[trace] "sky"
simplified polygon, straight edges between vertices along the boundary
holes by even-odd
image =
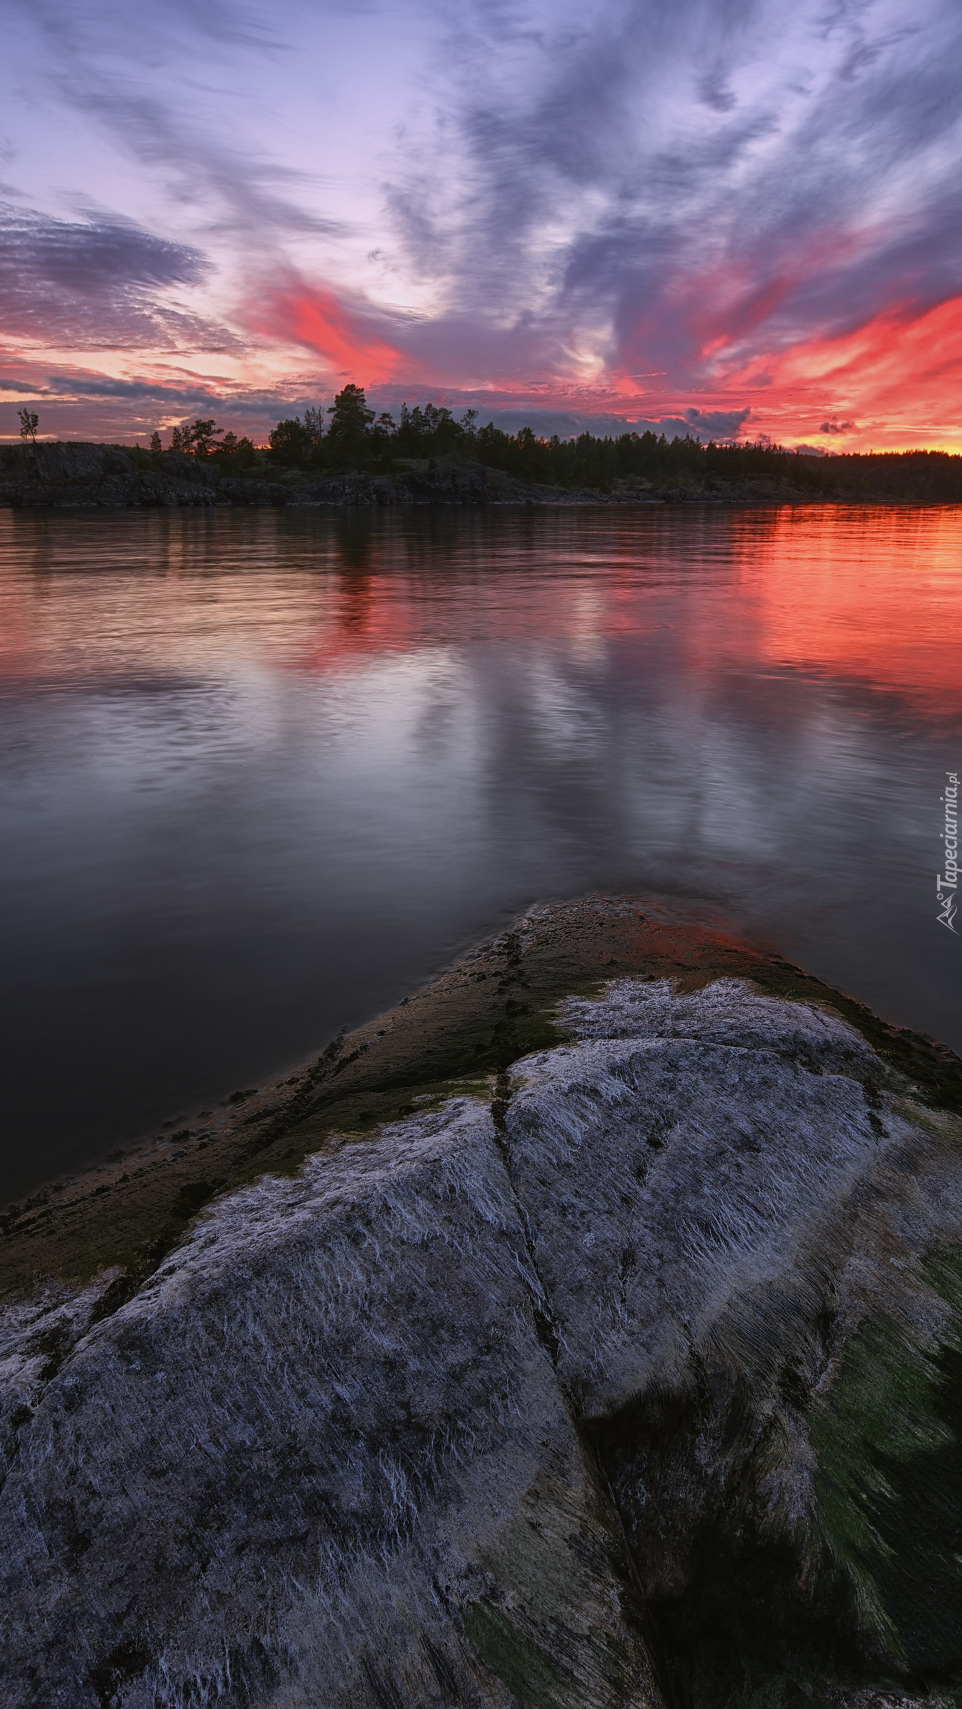
[[[962,447],[962,9],[957,0],[360,0],[158,0],[0,0],[4,46],[0,98],[0,437],[16,436],[20,407],[38,411],[41,437],[111,438],[133,443],[198,413],[261,441],[277,418],[329,401],[348,380],[364,386],[379,409],[427,401],[547,432],[634,426],[843,450]]]

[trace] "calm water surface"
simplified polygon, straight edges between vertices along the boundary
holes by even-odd
[[[962,1047],[962,942],[935,923],[944,773],[962,762],[958,644],[962,598],[962,511],[837,508],[738,513],[587,509],[540,512],[0,514],[0,814],[2,821],[4,1128],[0,1191],[7,1196],[275,1072],[397,998],[461,948],[532,902],[591,889],[653,891],[713,904],[748,933],[887,1015]]]

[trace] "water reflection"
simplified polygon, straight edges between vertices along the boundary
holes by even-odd
[[[951,641],[958,628],[960,512],[835,509],[746,513],[562,511],[133,514],[36,517],[0,513],[0,667],[3,695],[0,803],[4,827],[9,1140],[4,1179],[19,1186],[282,1066],[334,1031],[392,1000],[456,949],[534,899],[592,888],[653,889],[719,904],[747,930],[890,1015],[962,1045],[957,990],[962,946],[935,924],[934,890],[943,771],[957,764],[961,691]]]

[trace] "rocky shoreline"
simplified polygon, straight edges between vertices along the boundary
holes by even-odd
[[[490,504],[534,505],[613,504],[656,505],[687,503],[755,505],[824,503],[838,500],[773,478],[703,482],[668,478],[660,482],[625,480],[608,491],[529,485],[486,465],[449,458],[408,459],[390,473],[348,472],[317,477],[297,470],[224,474],[211,461],[168,450],[152,458],[146,452],[98,444],[45,442],[32,446],[0,446],[0,507],[19,509],[55,509],[196,508],[309,506],[372,507],[404,505],[476,506]]]
[[[631,899],[594,897],[532,912],[404,1002],[270,1088],[240,1093],[201,1129],[185,1129],[14,1211],[5,1221],[2,1321],[4,1700],[13,1709],[199,1709],[199,1705],[510,1709],[757,1709],[957,1702],[962,1683],[958,1537],[962,1514],[962,1063],[942,1046],[890,1026],[797,969]]]

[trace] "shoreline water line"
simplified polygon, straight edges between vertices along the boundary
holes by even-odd
[[[687,919],[668,899],[594,896],[529,909],[511,928],[476,946],[394,1008],[351,1032],[341,1031],[321,1052],[264,1087],[235,1092],[212,1118],[113,1153],[111,1161],[75,1176],[54,1180],[0,1214],[0,1291],[33,1290],[44,1277],[84,1281],[105,1270],[115,1271],[112,1299],[119,1301],[141,1286],[205,1205],[266,1173],[296,1174],[306,1158],[368,1136],[381,1125],[459,1093],[495,1099],[497,1078],[529,1052],[560,1042],[557,1002],[576,993],[597,993],[608,981],[630,974],[671,981],[677,992],[694,991],[723,976],[750,980],[760,992],[826,1007],[856,1028],[923,1101],[935,1108],[962,1114],[962,1061],[945,1045],[877,1018],[867,1007],[786,961]]]

